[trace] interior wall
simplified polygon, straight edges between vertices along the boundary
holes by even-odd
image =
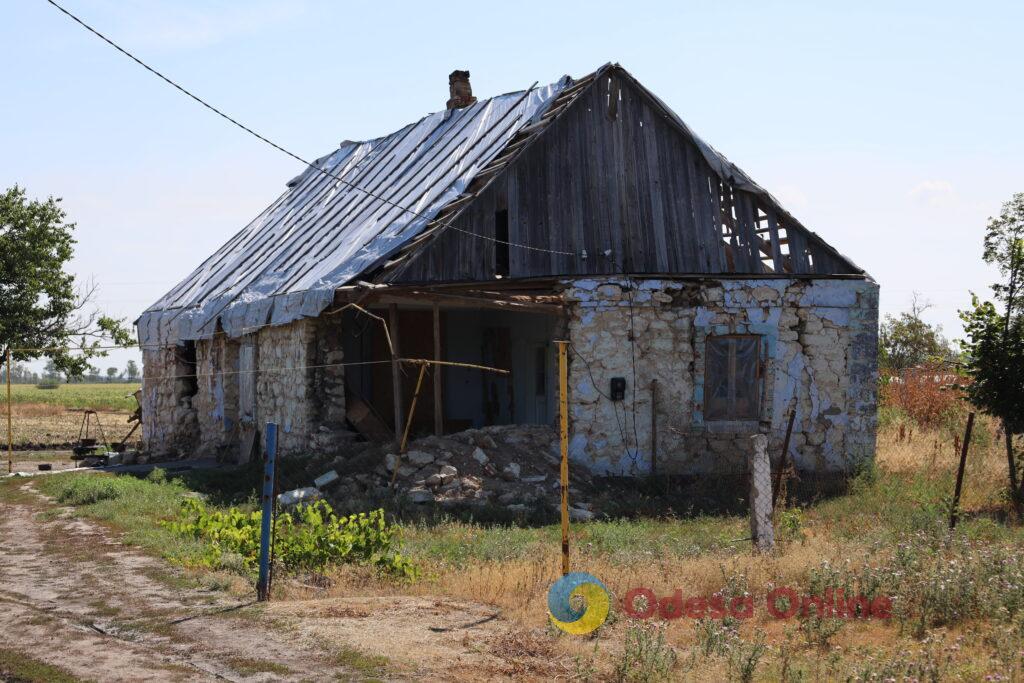
[[[557,352],[553,342],[556,318],[542,314],[479,309],[475,310],[455,310],[449,312],[442,345],[446,352],[446,359],[510,369],[512,373],[507,377],[472,369],[445,368],[444,399],[447,432],[493,424],[548,424],[554,421],[557,410],[556,396]]]
[[[557,354],[554,343],[555,317],[546,315],[485,309],[442,309],[440,313],[442,360],[479,364],[511,370],[509,377],[477,370],[446,366],[441,370],[445,433],[492,424],[522,424],[553,423],[557,412],[556,393]],[[347,392],[369,403],[375,412],[388,426],[393,426],[392,379],[389,353],[381,323],[355,311],[347,311],[342,323],[344,356],[350,362],[374,361],[367,365],[353,365],[346,368]],[[432,309],[403,310],[399,311],[397,342],[401,356],[409,358],[434,358]],[[412,434],[430,434],[434,430],[433,369],[428,369],[413,419]],[[408,410],[415,389],[418,371],[409,365],[402,371],[403,409]],[[387,308],[374,308],[373,313],[389,320]]]

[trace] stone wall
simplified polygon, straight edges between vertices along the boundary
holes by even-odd
[[[199,442],[199,428],[196,411],[193,406],[196,390],[194,378],[195,367],[189,360],[184,346],[170,346],[164,348],[143,350],[143,374],[141,402],[143,411],[143,440],[145,449],[156,455],[181,457],[191,452]]]
[[[277,422],[280,455],[297,455],[330,450],[353,436],[345,425],[344,375],[340,320],[327,318],[298,321],[285,326],[263,328],[254,334],[255,392],[253,422],[260,431],[266,422]],[[241,419],[240,410],[240,349],[242,342],[219,333],[212,339],[195,341],[195,366],[190,365],[183,346],[144,351],[143,424],[146,449],[155,455],[194,456],[232,455],[239,445]]]
[[[301,320],[287,325],[266,327],[259,330],[256,338],[257,350],[256,411],[255,420],[258,430],[267,422],[275,422],[278,426],[279,455],[307,454],[309,439],[316,429],[316,413],[313,402],[314,369],[308,367],[316,364],[315,321]]]
[[[199,431],[199,442],[195,454],[202,456],[212,456],[237,444],[238,434],[238,354],[239,342],[219,333],[211,340],[196,341],[197,377],[198,390],[193,402],[197,416]]]
[[[570,367],[571,456],[598,473],[641,474],[651,470],[651,379],[657,379],[657,441],[659,471],[678,473],[737,473],[745,471],[752,433],[767,432],[771,454],[779,453],[790,410],[797,411],[790,453],[801,470],[825,473],[847,472],[874,455],[876,399],[877,285],[865,280],[751,279],[688,281],[650,280],[589,279],[566,282],[564,295],[570,311],[569,334],[574,350]],[[760,335],[763,370],[759,419],[732,422],[704,421],[704,350],[708,335],[751,334]],[[611,377],[624,377],[627,389],[624,401],[612,402],[608,397]]]

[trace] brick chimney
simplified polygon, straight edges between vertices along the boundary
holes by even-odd
[[[473,104],[478,100],[472,94],[470,82],[470,71],[456,70],[449,75],[450,98],[446,104],[448,110],[463,108]]]

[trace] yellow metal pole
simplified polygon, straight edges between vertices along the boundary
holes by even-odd
[[[568,574],[570,569],[569,552],[569,525],[568,502],[569,477],[568,460],[568,424],[567,401],[567,341],[557,341],[559,352],[559,397],[561,462],[560,473],[562,549],[562,575]]]
[[[6,375],[7,411],[7,430],[8,452],[8,473],[11,473],[13,468],[13,446],[12,413],[11,383],[12,363],[12,358],[11,349],[8,348],[6,354],[6,366],[7,370]]]
[[[391,486],[393,487],[395,483],[402,455],[406,452],[408,437],[423,379],[428,364],[425,362],[420,364],[420,371],[418,377],[414,394],[399,447],[394,468],[391,479]]]

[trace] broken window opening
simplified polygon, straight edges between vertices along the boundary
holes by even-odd
[[[500,209],[495,212],[495,272],[498,277],[507,277],[510,272],[509,229],[508,209]]]
[[[760,335],[720,335],[708,337],[706,343],[704,420],[711,421],[755,420],[759,418],[760,394]]]
[[[180,352],[177,354],[178,366],[176,389],[178,399],[194,397],[198,392],[197,363],[196,341],[186,340],[180,348]]]

